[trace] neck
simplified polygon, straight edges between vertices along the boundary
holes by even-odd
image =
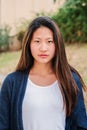
[[[36,65],[35,63],[31,69],[30,73],[34,74],[43,75],[44,76],[48,74],[54,73],[52,68],[51,64],[39,64],[37,63]]]

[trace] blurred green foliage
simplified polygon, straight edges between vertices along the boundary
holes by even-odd
[[[3,25],[5,26],[0,27],[0,51],[4,51],[3,50],[8,48],[9,41],[9,37],[10,27],[7,25]]]
[[[20,19],[20,22],[15,25],[16,28],[17,38],[20,42],[22,42],[25,32],[28,26],[30,21],[26,19]]]
[[[63,35],[65,42],[71,43],[78,42],[87,42],[87,0],[69,0],[67,1],[66,1],[62,8],[58,9],[57,12],[51,17],[55,20],[53,21],[56,21]]]

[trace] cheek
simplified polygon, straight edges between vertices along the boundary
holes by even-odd
[[[32,44],[30,44],[30,49],[32,53],[35,49],[35,46]]]
[[[50,49],[51,54],[55,56],[56,50],[55,46],[52,46]]]
[[[36,47],[32,45],[31,44],[30,48],[32,56],[33,56],[37,55],[37,51],[38,52]]]

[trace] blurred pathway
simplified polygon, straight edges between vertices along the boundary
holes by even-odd
[[[0,74],[0,86],[1,88],[1,83],[2,83],[5,77],[5,75]]]

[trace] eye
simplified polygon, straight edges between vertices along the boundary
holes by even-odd
[[[40,41],[39,40],[35,40],[34,43],[40,43]]]
[[[53,40],[49,40],[48,43],[53,43]]]

